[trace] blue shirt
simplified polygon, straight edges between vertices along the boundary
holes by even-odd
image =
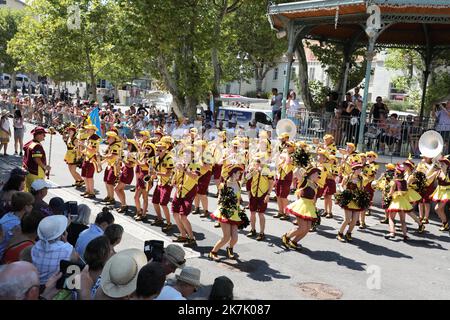
[[[7,212],[0,220],[0,225],[3,230],[3,238],[1,242],[0,243],[0,260],[1,260],[10,240],[13,236],[13,232],[16,227],[19,226],[21,222],[19,218],[12,212]]]
[[[75,248],[76,252],[79,254],[82,259],[84,259],[84,253],[86,248],[90,241],[104,234],[104,231],[99,226],[95,224],[91,224],[89,228],[80,233],[80,234],[76,243]]]

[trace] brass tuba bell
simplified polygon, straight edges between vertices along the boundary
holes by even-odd
[[[432,130],[426,132],[420,137],[419,144],[419,149],[422,155],[428,158],[435,158],[440,157],[444,147],[444,143],[443,138],[439,132]]]
[[[290,140],[296,139],[295,138],[297,134],[297,127],[293,121],[289,119],[283,119],[278,121],[276,129],[277,136],[279,136],[285,133],[288,133],[289,135]]]

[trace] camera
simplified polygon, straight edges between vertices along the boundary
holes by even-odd
[[[148,261],[150,261],[161,262],[164,252],[164,243],[163,241],[155,240],[149,240],[144,242],[144,253],[146,254],[147,260]]]

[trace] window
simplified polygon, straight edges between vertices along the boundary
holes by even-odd
[[[278,76],[279,70],[280,69],[276,68],[274,70],[274,75],[273,80],[278,80]]]
[[[255,120],[257,123],[261,123],[265,125],[272,125],[272,122],[268,116],[264,113],[260,112],[256,112],[255,115]]]
[[[226,84],[225,92],[226,94],[230,94],[231,90],[231,84]]]
[[[296,69],[295,67],[292,67],[291,74],[291,80],[294,80],[296,77],[297,76]]]
[[[313,80],[314,82],[315,78],[315,69],[314,67],[310,67],[309,70],[309,72],[308,77],[309,75],[309,80]]]

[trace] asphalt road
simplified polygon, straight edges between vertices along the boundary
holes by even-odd
[[[235,249],[239,260],[233,261],[224,259],[220,262],[210,261],[207,256],[212,247],[221,235],[220,229],[215,229],[211,220],[191,214],[190,219],[199,246],[193,250],[187,250],[188,264],[202,269],[201,281],[206,286],[196,294],[198,298],[206,295],[216,277],[225,275],[232,279],[235,285],[235,296],[245,299],[345,299],[450,299],[450,293],[450,237],[448,233],[438,231],[439,225],[438,218],[434,215],[424,234],[420,235],[415,232],[416,226],[411,219],[407,218],[411,240],[405,243],[399,237],[395,241],[387,240],[383,237],[387,232],[387,226],[379,223],[382,213],[381,209],[373,208],[375,212],[367,218],[368,230],[355,230],[353,234],[354,243],[341,243],[335,238],[343,216],[343,211],[335,205],[334,210],[335,219],[329,220],[323,219],[321,225],[316,233],[309,233],[301,243],[304,249],[300,252],[288,251],[281,245],[281,236],[294,226],[290,223],[272,218],[277,212],[275,201],[271,201],[266,216],[266,241],[260,242],[245,237],[246,231],[240,231],[239,241]],[[53,139],[51,162],[52,170],[50,181],[56,187],[50,190],[48,200],[53,196],[62,196],[66,202],[70,200],[88,204],[92,210],[91,221],[102,207],[98,202],[84,199],[79,196],[80,192],[71,186],[73,181],[63,160],[65,149],[61,136],[57,135]],[[166,245],[171,242],[172,233],[164,234],[159,227],[152,227],[149,223],[135,222],[131,213],[127,216],[115,212],[116,222],[124,226],[126,233],[118,249],[133,247],[142,248],[144,240],[157,239],[164,240]],[[0,176],[5,177],[14,165],[20,164],[20,157],[10,156],[6,158],[0,158]],[[96,175],[95,182],[99,200],[107,196],[101,175]],[[215,209],[217,202],[216,198],[210,197],[210,210]],[[133,193],[126,191],[128,204],[133,204]],[[48,153],[50,139],[48,135],[43,146]],[[26,141],[30,139],[31,125],[27,125]],[[154,215],[153,209],[150,205],[150,223]],[[216,188],[211,185],[210,192],[215,194]],[[218,255],[225,257],[225,251],[221,250]],[[319,208],[323,208],[323,201],[319,201]],[[14,150],[10,144],[9,153]],[[243,198],[247,200],[245,192]]]

